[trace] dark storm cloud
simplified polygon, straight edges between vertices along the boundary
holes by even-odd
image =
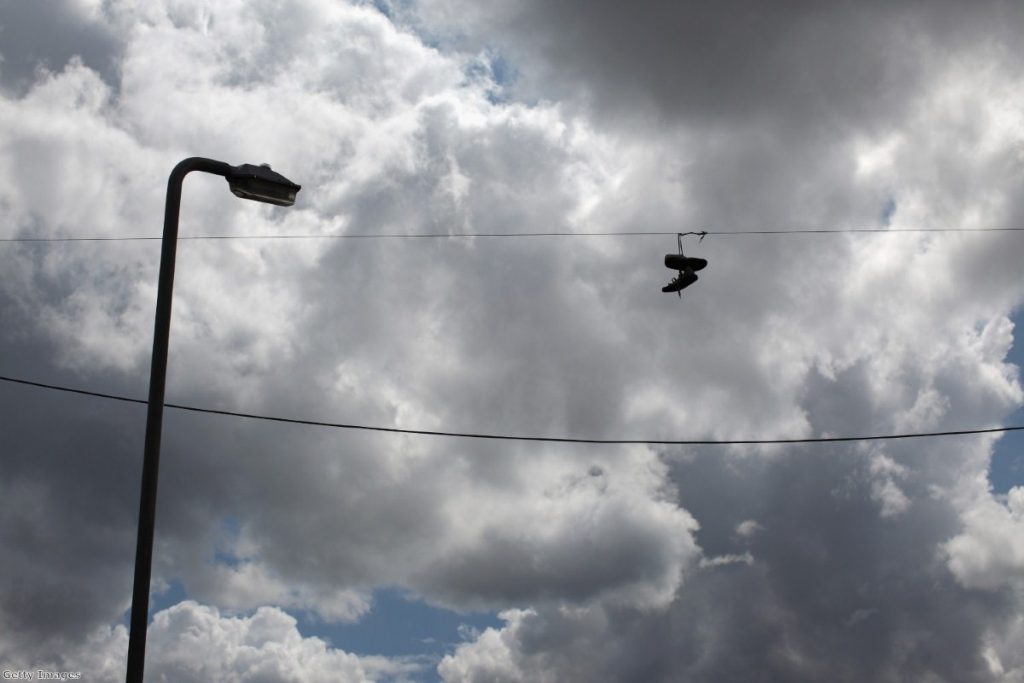
[[[50,0],[43,2],[5,2],[0,5],[0,82],[7,89],[23,93],[30,86],[39,68],[58,72],[74,57],[80,58],[85,65],[97,71],[109,84],[116,84],[118,75],[117,62],[122,45],[114,29],[91,14],[88,8],[74,0]]]
[[[131,535],[136,522],[132,508],[136,499],[135,484],[140,473],[137,464],[137,445],[142,442],[141,411],[134,406],[121,404],[104,405],[70,396],[53,396],[4,383],[0,390],[7,408],[2,441],[4,466],[2,532],[6,560],[1,571],[8,588],[1,599],[6,636],[0,650],[6,662],[17,654],[42,661],[61,648],[69,650],[97,625],[118,619],[124,606],[118,587],[130,582]],[[64,374],[43,352],[47,345],[38,346],[38,324],[24,311],[19,311],[6,296],[0,294],[0,306],[7,331],[0,341],[6,372],[52,380]],[[111,392],[138,390],[121,381],[99,382]]]
[[[427,18],[427,29],[458,44],[496,44],[511,55],[523,81],[510,87],[532,97],[580,97],[598,120],[641,120],[653,112],[659,122],[696,124],[709,129],[727,130],[738,124],[786,128],[795,136],[835,135],[844,127],[863,128],[890,125],[934,63],[962,50],[978,48],[1000,54],[1012,48],[1022,18],[1020,5],[1012,2],[989,2],[971,6],[950,2],[887,3],[883,2],[763,3],[734,0],[726,2],[525,2],[485,7],[449,0],[428,0],[420,4],[419,16]]]

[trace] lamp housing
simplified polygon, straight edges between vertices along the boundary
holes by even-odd
[[[232,168],[226,177],[232,193],[241,198],[268,203],[279,206],[292,206],[301,187],[271,169],[268,164],[259,165],[243,164]]]

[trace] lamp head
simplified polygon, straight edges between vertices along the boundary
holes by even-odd
[[[268,164],[257,166],[249,164],[244,164],[232,168],[226,177],[232,193],[239,197],[281,206],[292,206],[301,187],[272,170]]]

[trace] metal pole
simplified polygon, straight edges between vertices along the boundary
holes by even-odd
[[[193,156],[178,163],[172,171],[168,181],[158,287],[145,440],[131,614],[126,683],[142,683],[143,679],[152,562],[160,447],[171,314],[172,294],[181,192],[184,178],[190,171],[202,171],[226,177],[232,168],[228,163]]]

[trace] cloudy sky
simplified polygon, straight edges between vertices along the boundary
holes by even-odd
[[[185,182],[181,237],[299,235],[304,237],[180,241],[166,400],[206,408],[380,427],[600,439],[701,440],[800,438],[955,430],[1024,424],[1020,375],[1024,246],[1024,224],[1024,8],[1018,2],[541,2],[277,0],[0,0],[0,372],[0,376],[133,397],[147,396],[159,241],[29,241],[25,238],[159,237],[168,172],[185,156],[270,165],[304,187],[291,210],[237,200],[219,177],[194,173]],[[560,445],[371,433],[168,410],[165,416],[147,679],[186,681],[1024,681],[1024,436],[981,436],[778,446]],[[124,678],[145,407],[0,381],[0,668],[80,671],[88,681]],[[711,263],[682,298],[660,292],[677,230],[712,232],[683,246]],[[523,233],[661,232],[665,235],[350,239],[310,236]],[[713,233],[878,229],[878,233],[750,235]]]

